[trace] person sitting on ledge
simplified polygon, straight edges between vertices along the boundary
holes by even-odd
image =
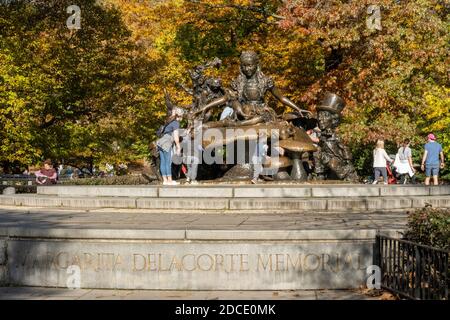
[[[53,167],[51,160],[48,159],[44,161],[43,166],[40,170],[35,172],[36,180],[37,183],[41,185],[45,185],[56,184],[57,182],[57,173],[55,169]]]

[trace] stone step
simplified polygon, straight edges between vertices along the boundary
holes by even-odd
[[[327,184],[321,185],[276,184],[252,185],[208,185],[193,186],[189,185],[173,186],[150,185],[146,186],[41,186],[37,187],[37,193],[41,195],[55,195],[65,197],[129,197],[138,198],[142,197],[155,198],[300,198],[359,197],[428,196],[437,196],[450,195],[450,185],[436,186],[412,185],[351,185],[345,184],[331,185]]]
[[[138,289],[161,290],[271,290],[344,289],[357,288],[366,284],[366,268],[373,264],[374,241],[377,229],[295,230],[222,230],[218,229],[196,230],[156,230],[87,228],[47,228],[26,226],[0,229],[0,265],[3,271],[0,275],[0,284],[11,286],[67,287],[73,283],[74,276],[79,276],[80,287],[84,289]],[[381,233],[398,237],[398,230],[384,229]]]
[[[209,198],[199,197],[156,198],[146,197],[99,197],[63,196],[35,194],[19,194],[15,195],[0,195],[0,205],[7,206],[42,207],[87,208],[112,208],[135,209],[168,210],[201,210],[211,212],[215,211],[219,212],[262,211],[270,212],[281,211],[310,212],[310,211],[327,212],[378,210],[410,209],[423,207],[428,203],[435,207],[450,208],[450,196],[446,195],[438,196],[406,196],[362,197],[329,197],[317,198],[311,197],[291,198],[267,197],[263,198],[257,197],[246,198],[234,197]]]

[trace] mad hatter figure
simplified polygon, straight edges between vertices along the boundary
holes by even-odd
[[[318,179],[332,178],[337,178],[342,180],[355,181],[359,179],[352,163],[352,156],[348,147],[341,142],[335,131],[340,122],[342,109],[346,106],[343,99],[332,93],[327,93],[317,109],[318,125],[321,131],[320,135],[319,150],[313,154],[315,162],[315,172]]]

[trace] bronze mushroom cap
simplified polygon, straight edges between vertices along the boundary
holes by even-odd
[[[312,142],[302,141],[290,139],[286,139],[288,140],[282,140],[279,142],[279,146],[289,151],[294,152],[313,152],[317,151],[317,149]]]
[[[265,162],[263,166],[267,168],[285,168],[291,166],[292,166],[292,162],[289,158],[284,156],[279,156],[281,157],[272,157],[266,162]]]

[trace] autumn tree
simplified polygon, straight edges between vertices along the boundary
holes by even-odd
[[[2,62],[0,69],[0,122],[2,126],[0,158],[5,164],[17,161],[26,164],[35,164],[40,160],[48,157],[78,166],[89,165],[101,161],[122,161],[133,157],[133,148],[137,151],[145,134],[141,127],[152,127],[151,115],[137,126],[134,115],[145,110],[149,93],[147,89],[148,78],[146,74],[154,68],[130,38],[130,32],[124,25],[119,11],[100,6],[93,0],[78,1],[82,14],[82,25],[80,30],[68,30],[65,20],[70,16],[65,12],[71,1],[18,1],[2,5],[0,12],[0,58]]]
[[[419,143],[423,143],[423,136],[431,130],[444,142],[448,158],[449,125],[448,72],[449,58],[448,3],[436,0],[404,1],[385,0],[376,2],[381,14],[381,30],[368,26],[367,19],[374,14],[374,10],[368,10],[373,1],[353,1],[287,0],[278,13],[285,18],[280,20],[280,26],[285,29],[300,32],[321,44],[325,59],[333,62],[327,69],[304,93],[302,100],[311,106],[315,105],[323,92],[327,90],[335,92],[344,97],[347,103],[345,122],[341,127],[341,133],[352,146],[357,158],[378,138],[383,138],[393,143],[399,142],[405,138],[412,138],[416,149],[420,148]]]
[[[149,142],[155,138],[155,131],[165,114],[163,89],[167,89],[178,104],[189,104],[191,98],[176,87],[175,82],[190,83],[187,69],[217,56],[224,61],[224,66],[216,73],[227,87],[238,72],[239,56],[242,51],[252,49],[260,54],[263,71],[272,77],[283,92],[301,107],[313,110],[326,90],[343,96],[347,104],[340,132],[354,152],[356,164],[361,173],[370,168],[371,150],[376,139],[382,137],[393,147],[404,138],[412,138],[418,154],[423,135],[431,131],[435,132],[449,157],[448,42],[448,4],[437,0],[404,1],[380,0],[367,12],[373,1],[305,0],[173,0],[149,1],[127,0],[78,0],[82,13],[82,30],[71,31],[65,26],[67,1],[21,1],[9,6],[2,5],[0,16],[0,79],[0,123],[5,129],[0,134],[2,141],[0,156],[1,161],[20,161],[30,163],[47,156],[62,159],[83,159],[88,162],[120,161],[145,156]],[[381,17],[381,29],[366,24],[378,7]],[[268,101],[279,112],[288,111],[272,99]]]

